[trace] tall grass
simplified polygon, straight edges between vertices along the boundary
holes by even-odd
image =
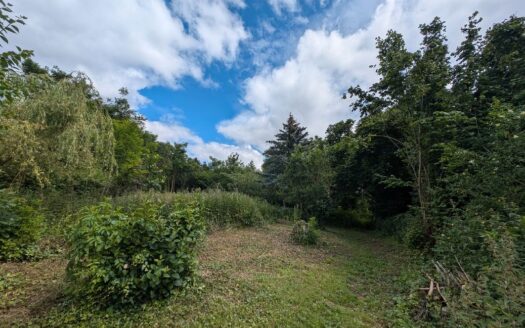
[[[164,202],[168,204],[174,203],[189,204],[199,204],[202,208],[206,222],[210,227],[233,226],[260,226],[266,223],[273,222],[279,219],[285,219],[291,216],[290,210],[272,205],[264,200],[236,192],[228,192],[217,190],[206,190],[208,191],[194,192],[162,193],[156,192],[139,192],[133,193],[116,198],[114,201],[117,205],[125,207],[132,204],[149,200],[154,200]]]

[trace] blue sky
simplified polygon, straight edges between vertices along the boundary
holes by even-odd
[[[369,66],[376,63],[375,38],[393,29],[403,33],[409,49],[417,49],[419,44],[418,25],[439,16],[446,21],[450,49],[454,50],[462,38],[460,29],[473,11],[478,10],[483,18],[482,27],[487,27],[512,15],[525,15],[525,2],[520,0],[288,0],[74,0],[16,0],[14,10],[28,17],[27,24],[11,44],[34,50],[37,62],[71,71],[83,71],[89,75],[103,96],[114,97],[122,86],[130,90],[129,100],[148,120],[146,128],[156,134],[161,141],[188,143],[189,154],[205,161],[210,156],[223,158],[236,151],[245,162],[252,160],[258,165],[262,163],[266,140],[272,138],[289,113],[293,113],[312,135],[323,135],[328,125],[350,117],[356,118],[340,95],[351,85],[359,84],[366,87],[376,80],[376,74]]]
[[[309,19],[319,14],[324,9],[317,1],[301,7],[301,11],[290,12],[284,9],[277,13],[267,1],[253,1],[246,6],[235,11],[243,20],[245,28],[250,34],[252,38],[251,42],[255,43],[260,40],[267,40],[273,44],[267,51],[272,52],[264,59],[264,63],[255,63],[257,54],[252,47],[241,47],[235,63],[215,62],[205,68],[205,75],[215,82],[215,86],[204,85],[192,78],[183,78],[180,83],[180,89],[176,90],[167,87],[157,86],[146,88],[139,91],[141,95],[152,101],[139,109],[149,120],[160,120],[170,116],[184,124],[205,141],[216,141],[226,143],[234,142],[217,131],[216,126],[220,121],[232,118],[243,109],[241,102],[243,90],[243,81],[255,74],[261,69],[260,65],[275,67],[282,64],[293,53],[294,49],[291,45],[300,35]]]
[[[333,9],[331,1],[327,0],[323,3],[315,1],[306,2],[295,10],[291,11],[282,8],[277,12],[271,4],[265,1],[256,1],[248,2],[246,6],[235,11],[243,20],[245,28],[251,36],[250,42],[267,41],[271,43],[265,50],[270,53],[260,62],[256,57],[262,55],[249,46],[241,46],[235,63],[216,62],[204,68],[205,75],[215,82],[215,86],[211,87],[188,77],[182,79],[180,83],[180,89],[174,90],[168,87],[160,86],[154,86],[139,90],[139,93],[152,101],[139,109],[149,120],[161,120],[167,117],[177,120],[189,128],[206,142],[213,141],[224,143],[230,143],[235,141],[218,132],[216,125],[223,120],[230,119],[242,111],[243,107],[240,101],[243,94],[243,81],[254,75],[261,69],[281,66],[295,52],[295,44],[306,28],[318,28],[323,24],[326,13]],[[338,26],[333,28],[344,29],[347,33],[366,24],[371,17],[376,7],[380,2],[371,0],[362,3],[359,13],[348,19],[344,27]]]

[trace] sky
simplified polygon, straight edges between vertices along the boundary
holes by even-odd
[[[418,31],[419,24],[430,22],[437,15],[446,22],[449,47],[453,51],[462,40],[460,29],[475,10],[479,10],[483,29],[512,15],[525,16],[525,0],[206,0],[12,0],[15,12],[28,17],[27,23],[10,43],[35,52],[35,60],[46,67],[58,66],[65,71],[81,71],[88,74],[103,97],[116,97],[121,86],[129,89],[129,102],[147,118],[146,129],[156,134],[161,142],[188,143],[188,154],[204,162],[211,156],[221,159],[236,151],[244,162],[253,161],[259,167],[263,161],[262,153],[290,113],[313,135],[323,136],[328,125],[347,118],[358,118],[341,96],[349,86],[358,84],[367,87],[378,79],[370,65],[376,64],[375,38],[392,29],[402,33],[410,50],[417,49],[421,40]]]

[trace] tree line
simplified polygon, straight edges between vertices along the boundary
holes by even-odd
[[[401,34],[391,30],[385,36],[376,38],[378,64],[374,67],[379,79],[368,88],[352,85],[344,96],[361,118],[357,124],[351,120],[337,122],[329,127],[324,138],[308,138],[306,130],[291,115],[265,153],[266,157],[263,167],[264,182],[275,201],[297,206],[309,215],[314,215],[327,223],[377,227],[424,251],[431,258],[439,262],[443,272],[461,272],[473,278],[477,284],[468,292],[459,293],[464,286],[458,286],[459,300],[448,307],[459,309],[456,324],[472,324],[474,318],[494,323],[506,322],[510,326],[523,322],[523,301],[518,295],[524,291],[525,229],[525,18],[513,16],[492,26],[482,35],[479,25],[481,19],[476,11],[462,29],[464,38],[458,48],[450,52],[445,34],[445,23],[437,17],[429,23],[419,25],[422,41],[419,50],[409,51]],[[425,312],[428,317],[440,317],[428,307]]]

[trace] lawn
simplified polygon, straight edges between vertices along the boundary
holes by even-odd
[[[101,311],[78,304],[69,304],[61,295],[66,262],[60,257],[47,259],[33,263],[0,263],[0,321],[2,325],[114,327],[262,327],[381,327],[389,324],[395,297],[401,293],[405,280],[415,273],[414,254],[392,240],[369,232],[329,228],[321,233],[321,245],[312,247],[295,245],[289,242],[291,226],[287,224],[274,224],[259,228],[237,228],[217,230],[208,235],[200,251],[199,260],[200,266],[198,282],[195,288],[166,300],[149,304],[138,309],[125,311]]]

